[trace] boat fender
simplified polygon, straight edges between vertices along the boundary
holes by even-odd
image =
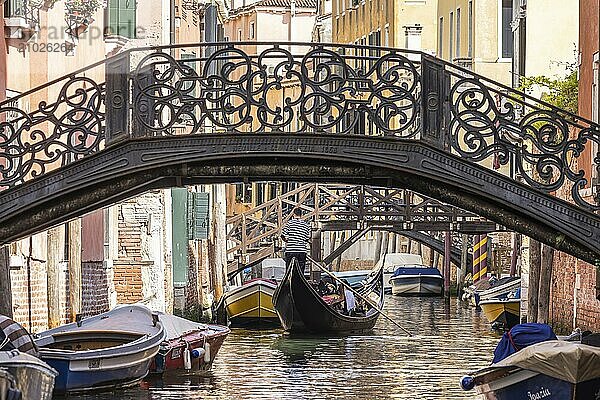
[[[191,361],[191,356],[190,351],[187,347],[184,351],[184,368],[187,370],[191,370],[192,366]]]
[[[204,346],[204,352],[205,350],[204,357],[204,361],[205,363],[209,363],[211,360],[211,356],[210,343],[206,342]]]
[[[469,376],[463,376],[460,381],[461,388],[466,391],[472,390],[474,388],[475,384],[473,377]]]
[[[199,358],[204,356],[205,352],[204,348],[197,348],[191,350],[191,357],[195,359],[195,358]]]

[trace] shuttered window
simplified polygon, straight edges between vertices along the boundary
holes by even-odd
[[[209,213],[209,194],[204,192],[188,192],[188,203],[187,207],[188,213],[188,237],[190,240],[197,239],[208,239]]]
[[[136,37],[136,0],[110,0],[109,5],[109,22],[110,34],[126,37],[131,39]]]

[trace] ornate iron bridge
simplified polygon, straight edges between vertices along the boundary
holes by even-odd
[[[0,240],[1,244],[153,188],[195,183],[231,182],[245,179],[346,182],[410,189],[473,212],[590,262],[600,260],[600,209],[593,185],[600,161],[597,150],[600,139],[599,126],[448,62],[417,52],[375,47],[293,43],[215,43],[130,50],[0,103],[0,186],[6,190],[0,193]],[[593,168],[580,168],[587,161]]]
[[[227,218],[228,257],[231,261],[228,266],[228,273],[232,274],[239,270],[255,264],[277,253],[283,247],[280,238],[282,229],[292,216],[293,209],[298,208],[303,210],[303,219],[312,222],[314,229],[320,232],[327,231],[356,231],[353,235],[335,251],[324,258],[326,262],[332,261],[369,231],[388,231],[398,233],[424,243],[443,253],[443,239],[437,238],[435,232],[455,232],[473,234],[485,233],[504,229],[491,221],[483,220],[477,215],[420,195],[408,190],[371,187],[360,185],[322,184],[306,183],[240,214]],[[460,235],[454,235],[453,262],[460,264]]]

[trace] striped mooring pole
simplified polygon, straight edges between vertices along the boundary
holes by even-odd
[[[475,243],[473,251],[473,281],[474,283],[487,276],[488,258],[488,235],[475,235]]]

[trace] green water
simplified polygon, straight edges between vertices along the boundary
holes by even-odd
[[[183,376],[145,381],[140,387],[116,392],[69,398],[104,400],[109,399],[145,400],[164,399],[294,399],[303,400],[336,399],[474,399],[473,392],[463,392],[458,385],[460,377],[471,370],[488,365],[498,338],[490,329],[485,317],[472,308],[458,304],[454,298],[448,306],[441,298],[405,298],[386,296],[385,310],[393,318],[415,334],[412,338],[407,337],[393,324],[381,317],[372,334],[346,337],[288,336],[280,330],[254,331],[233,329],[220,351],[211,372],[204,376]]]

